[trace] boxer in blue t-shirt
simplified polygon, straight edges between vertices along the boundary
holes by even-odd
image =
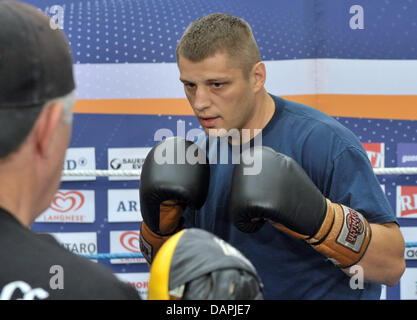
[[[225,14],[211,14],[197,20],[187,28],[177,47],[177,61],[184,90],[193,110],[205,132],[196,142],[207,154],[209,164],[195,163],[164,165],[157,164],[153,156],[148,156],[142,171],[141,184],[141,208],[144,221],[141,227],[141,248],[150,263],[161,244],[179,229],[186,227],[203,228],[215,234],[239,249],[255,266],[265,286],[265,299],[379,299],[380,284],[395,285],[405,270],[404,241],[395,217],[374,173],[361,143],[351,132],[334,119],[315,109],[271,95],[265,89],[266,70],[249,25],[242,19]],[[239,148],[248,151],[250,146],[262,158],[262,170],[254,175],[241,174],[246,165],[236,162],[235,139],[227,134],[239,132]],[[359,272],[365,284],[357,289],[352,285],[350,277]],[[229,143],[222,149],[216,141],[225,139]],[[173,140],[167,140],[158,145],[170,144]],[[256,146],[258,140],[263,146]]]

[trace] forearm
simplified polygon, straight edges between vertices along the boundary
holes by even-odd
[[[395,285],[399,280],[405,269],[404,250],[405,246],[403,237],[397,224],[393,223],[389,223],[387,224],[370,224],[372,231],[372,237],[368,247],[364,255],[361,259],[355,266],[359,266],[363,276],[364,281],[382,283],[391,286]],[[347,268],[342,269],[347,275],[351,276],[356,273],[357,268]]]

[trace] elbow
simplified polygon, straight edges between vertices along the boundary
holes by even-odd
[[[405,258],[401,258],[391,267],[387,275],[384,282],[382,283],[388,286],[395,286],[400,280],[406,268]]]

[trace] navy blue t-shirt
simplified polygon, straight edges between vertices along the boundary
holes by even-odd
[[[293,238],[276,229],[267,222],[257,233],[243,233],[231,224],[227,211],[233,171],[232,150],[231,144],[227,146],[229,162],[219,160],[221,152],[217,146],[205,139],[211,171],[208,197],[203,207],[196,211],[188,209],[185,213],[186,227],[197,227],[210,231],[239,249],[255,266],[264,284],[266,299],[380,299],[381,285],[373,283],[364,283],[364,289],[351,289],[349,277],[332,263],[302,240]],[[273,96],[276,108],[273,117],[262,131],[262,144],[271,148],[292,158],[300,164],[325,197],[336,203],[341,203],[362,213],[370,223],[385,223],[397,220],[374,173],[366,153],[357,137],[349,130],[333,118],[313,108]],[[216,154],[213,159],[214,151],[217,147]]]

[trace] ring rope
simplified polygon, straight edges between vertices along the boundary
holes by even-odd
[[[374,173],[377,175],[405,175],[410,174],[408,175],[417,174],[417,167],[394,167],[392,168],[376,168],[374,169]]]
[[[91,259],[120,259],[139,258],[144,258],[143,254],[139,253],[99,253],[97,254],[81,254],[80,256]]]
[[[64,170],[63,172],[63,176],[98,176],[102,177],[111,176],[140,176],[141,172],[141,170]]]
[[[143,254],[139,253],[100,253],[96,254],[85,254],[79,255],[86,258],[93,259],[119,259],[140,258],[144,258]],[[405,248],[417,247],[417,242],[409,242],[405,243]]]
[[[141,170],[63,170],[63,176],[97,176],[101,177],[112,176],[141,176]],[[410,175],[417,174],[417,167],[394,167],[392,168],[374,168],[374,173],[377,175]]]

